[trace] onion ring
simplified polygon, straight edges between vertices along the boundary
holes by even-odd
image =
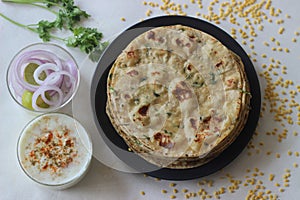
[[[61,70],[57,67],[58,66],[52,63],[46,63],[41,65],[37,68],[36,69],[33,74],[34,80],[40,85],[44,85],[44,82],[45,84],[47,78],[51,76],[52,81],[52,82],[51,82],[47,84],[51,86],[53,81],[53,84],[56,84],[60,79],[60,77],[54,77],[52,78],[51,74],[53,74],[54,73],[50,73],[45,80],[41,80],[40,81],[39,76],[43,71],[46,72],[48,70],[58,71]],[[49,81],[48,79],[47,81]]]
[[[58,87],[54,86],[44,86],[42,87],[41,87],[33,93],[32,100],[32,107],[34,110],[41,111],[46,111],[49,109],[47,108],[42,108],[37,105],[37,100],[40,94],[44,102],[48,104],[52,107],[58,108],[63,102],[63,94],[62,90]],[[58,95],[57,97],[58,97],[57,101],[53,102],[48,101],[48,100],[45,96],[45,92],[48,91],[56,91]],[[44,97],[46,98],[43,98]]]
[[[78,70],[75,63],[73,62],[75,61],[69,60],[64,63],[66,65],[63,65],[64,69],[70,73],[77,81],[78,77]],[[71,83],[68,81],[66,81],[66,86],[69,87],[71,86]]]
[[[60,59],[54,54],[51,52],[44,50],[35,50],[27,52],[26,52],[21,55],[16,61],[15,67],[16,81],[26,89],[33,92],[37,89],[38,89],[38,86],[27,83],[24,79],[24,70],[22,70],[22,67],[25,65],[23,64],[28,64],[28,60],[33,59],[37,59],[41,60],[42,58],[46,59],[44,60],[51,63],[55,63],[59,68],[60,69],[62,69],[62,63]]]

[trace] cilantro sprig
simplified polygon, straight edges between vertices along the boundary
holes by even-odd
[[[18,26],[26,29],[39,35],[43,42],[47,42],[53,39],[59,40],[64,42],[67,46],[71,47],[78,48],[82,51],[88,54],[96,50],[102,50],[103,52],[103,47],[107,47],[107,42],[101,43],[103,35],[95,28],[81,26],[81,22],[85,19],[88,19],[90,16],[86,11],[82,10],[74,4],[74,0],[2,0],[3,2],[23,4],[26,4],[50,11],[51,12],[56,15],[55,20],[51,21],[43,19],[39,21],[35,24],[25,25],[18,22],[8,17],[1,13],[0,12],[0,16],[14,24]],[[70,31],[72,34],[71,36],[64,38],[59,37],[53,33],[63,29]]]

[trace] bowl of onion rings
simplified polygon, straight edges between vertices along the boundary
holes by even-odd
[[[10,93],[15,102],[27,110],[43,113],[56,111],[68,104],[72,99],[74,97],[79,86],[80,78],[78,65],[72,55],[65,49],[55,44],[49,43],[34,43],[36,44],[31,44],[21,49],[13,58],[8,67],[6,78],[7,86]]]

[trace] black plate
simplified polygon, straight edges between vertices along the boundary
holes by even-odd
[[[91,103],[94,113],[94,117],[98,130],[108,147],[124,162],[131,167],[141,172],[145,172],[149,175],[155,177],[172,180],[184,180],[193,179],[209,175],[223,168],[236,158],[247,145],[253,134],[257,125],[259,117],[261,102],[261,96],[259,83],[255,69],[251,61],[241,46],[228,34],[221,29],[205,21],[190,17],[176,16],[163,16],[146,20],[136,24],[131,27],[118,36],[109,46],[102,56],[99,62],[92,81],[91,92]],[[107,77],[110,69],[115,60],[125,47],[136,37],[142,33],[154,27],[170,25],[176,24],[180,24],[192,27],[207,33],[213,36],[238,55],[240,56],[244,64],[246,73],[250,84],[252,97],[250,102],[251,108],[248,119],[244,128],[241,133],[233,143],[215,159],[208,163],[199,167],[188,169],[178,169],[158,168],[143,159],[139,156],[133,153],[127,151],[128,147],[122,138],[118,134],[113,127],[105,111],[106,103],[107,99],[106,92]]]

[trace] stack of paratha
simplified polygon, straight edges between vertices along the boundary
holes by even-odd
[[[210,35],[195,29],[180,25],[154,28],[135,38],[117,58],[109,73],[107,85],[107,113],[115,129],[133,151],[148,161],[158,166],[170,168],[189,168],[202,165],[213,159],[231,144],[240,133],[243,128],[248,116],[250,99],[249,86],[245,73],[243,64],[239,57]]]

